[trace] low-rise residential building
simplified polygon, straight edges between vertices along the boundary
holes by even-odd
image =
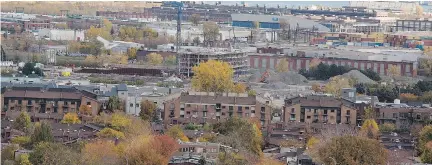
[[[310,95],[312,96],[301,97],[297,97],[285,100],[285,105],[283,109],[283,122],[317,123],[342,124],[357,125],[357,110],[355,107],[355,103],[349,100],[323,95]]]
[[[397,129],[404,130],[408,130],[414,125],[421,124],[432,119],[432,110],[429,108],[424,108],[412,107],[405,104],[378,104],[375,108],[376,115],[378,124],[391,123],[395,124],[396,128]]]
[[[99,102],[94,98],[87,95],[83,95],[80,91],[73,88],[51,88],[29,87],[13,87],[2,90],[2,98],[3,100],[1,104],[2,110],[2,115],[4,114],[6,118],[15,119],[23,110],[28,112],[32,119],[32,121],[37,121],[47,119],[58,121],[62,120],[64,114],[71,112],[79,112],[79,107],[83,104],[89,106],[91,109],[91,115],[95,116],[99,112],[100,106]]]
[[[163,118],[165,124],[178,124],[195,123],[199,124],[208,123],[213,123],[226,120],[231,117],[236,116],[242,118],[256,118],[261,121],[261,125],[265,128],[271,121],[271,108],[268,101],[264,103],[257,101],[256,96],[249,96],[246,94],[242,94],[228,93],[218,94],[211,92],[190,92],[183,92],[179,97],[169,100],[164,103]]]

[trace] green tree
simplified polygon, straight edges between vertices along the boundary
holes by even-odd
[[[331,139],[331,141],[327,142],[323,147],[319,148],[319,152],[318,155],[320,160],[325,164],[334,164],[335,161],[338,164],[356,165],[365,164],[386,164],[388,156],[387,150],[376,140],[363,137],[355,136],[339,136]]]
[[[426,143],[422,152],[420,156],[422,163],[428,163],[428,164],[432,163],[432,142],[430,141]]]
[[[121,139],[125,138],[125,137],[124,133],[110,128],[105,128],[103,129],[99,132],[97,134],[98,137],[107,138],[117,138]]]
[[[49,123],[43,121],[35,124],[33,133],[31,136],[31,140],[32,144],[36,144],[40,142],[52,142],[54,138],[53,137],[51,127]]]
[[[148,121],[153,118],[154,121],[156,114],[155,112],[157,108],[156,104],[148,100],[142,100],[141,103],[140,111],[139,115],[143,120]]]
[[[68,112],[70,113],[65,114],[62,121],[61,122],[61,123],[66,124],[78,124],[82,122],[80,121],[77,113],[73,112]]]
[[[432,103],[432,91],[428,91],[424,93],[422,94],[424,95],[420,96],[420,100],[424,102],[425,103]]]
[[[176,125],[171,127],[167,130],[166,135],[167,135],[177,140],[178,139],[182,140],[183,141],[189,141],[189,140],[185,135],[182,129],[179,125]]]
[[[44,76],[43,71],[39,68],[35,67],[35,63],[26,63],[22,69],[22,73],[25,75],[28,75],[33,74],[33,71],[35,75],[36,74],[40,76]]]
[[[391,123],[383,123],[385,124],[381,124],[379,127],[379,130],[382,132],[393,132],[396,128],[395,124]]]
[[[152,65],[157,65],[162,64],[163,60],[163,57],[159,54],[155,53],[151,53],[146,56],[147,60],[148,63]]]
[[[21,146],[25,146],[25,145],[30,143],[31,141],[30,137],[26,136],[19,136],[15,137],[11,139],[11,143],[20,145]]]
[[[262,152],[261,147],[263,143],[263,139],[262,134],[257,123],[251,120],[247,120],[235,117],[233,117],[222,123],[216,124],[214,126],[214,131],[220,133],[216,140],[216,141],[221,143],[246,152],[261,156]]]
[[[171,65],[176,65],[176,56],[172,55],[171,55],[167,57],[165,61],[166,64]]]
[[[121,105],[121,101],[119,97],[115,96],[111,96],[110,98],[109,96],[108,104],[107,106],[108,110],[112,111],[119,110]]]
[[[7,160],[16,160],[14,159],[15,151],[19,149],[19,146],[17,145],[13,145],[13,144],[11,145],[3,146],[2,144],[1,157],[1,164],[5,164],[3,163]]]
[[[15,129],[25,132],[29,132],[27,131],[29,130],[31,126],[31,122],[30,115],[25,111],[21,111],[20,115],[17,117],[13,123],[12,127]]]
[[[80,157],[79,153],[76,152],[60,143],[52,143],[42,142],[37,144],[34,148],[33,152],[30,153],[30,155],[29,159],[32,164],[37,165],[76,165],[80,164]]]
[[[127,51],[128,58],[131,59],[136,59],[137,49],[135,48],[129,48]]]
[[[431,141],[432,141],[432,125],[428,125],[424,127],[423,127],[420,132],[419,136],[419,140],[418,147],[419,148],[421,152],[425,150],[426,146],[427,143]]]

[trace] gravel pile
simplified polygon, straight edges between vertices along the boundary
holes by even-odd
[[[340,76],[347,78],[353,78],[357,80],[357,83],[359,83],[372,84],[377,83],[359,71],[357,70],[352,70],[348,72]]]
[[[281,82],[270,82],[272,83],[265,84],[261,86],[262,88],[271,89],[284,89],[288,88],[286,84]]]
[[[309,82],[306,80],[308,79],[303,76],[297,73],[293,72],[286,72],[282,73],[276,73],[276,75],[272,76],[270,76],[269,81],[270,82],[281,82],[290,85],[294,85],[303,84]]]
[[[303,76],[299,74],[294,72],[290,72],[278,73],[274,71],[270,70],[269,73],[269,77],[267,78],[267,82],[272,83],[281,82],[285,84],[286,85],[295,85],[307,83],[307,79]],[[253,74],[249,77],[249,81],[252,82],[258,82],[265,71],[256,71],[252,73]]]

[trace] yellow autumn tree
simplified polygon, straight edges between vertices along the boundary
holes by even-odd
[[[309,138],[306,145],[308,148],[313,148],[318,142],[319,144],[319,139],[316,138],[312,136],[312,137]]]
[[[163,57],[159,54],[155,53],[151,53],[146,56],[147,60],[148,63],[152,65],[158,65],[162,63],[163,61]]]
[[[78,124],[82,122],[80,121],[78,116],[77,113],[69,112],[70,113],[65,114],[62,121],[61,122],[61,123],[66,124]]]
[[[87,105],[82,104],[79,108],[79,110],[80,114],[87,115],[91,115],[92,113],[92,112],[91,108]]]
[[[124,133],[110,128],[105,128],[103,129],[95,135],[99,136],[97,137],[108,138],[117,138],[121,139],[126,137],[125,136]]]
[[[289,64],[287,60],[285,59],[281,59],[279,63],[278,63],[276,67],[276,71],[280,73],[289,71]]]
[[[378,137],[379,130],[379,126],[378,125],[374,119],[366,119],[363,124],[360,130],[360,134],[366,137],[373,139],[377,139]]]
[[[400,95],[400,99],[403,101],[416,101],[420,98],[419,97],[411,93],[401,93]]]
[[[339,77],[341,76],[338,76],[331,78],[330,82],[328,82],[325,86],[324,91],[327,93],[332,94],[336,96],[340,96],[341,94],[341,89],[343,88],[347,88],[352,87],[349,78]]]
[[[127,51],[127,55],[129,59],[135,59],[136,57],[137,49],[135,48],[129,48]]]
[[[388,75],[393,77],[394,78],[395,76],[399,76],[401,73],[400,69],[396,65],[392,65],[388,67],[387,72]]]
[[[238,84],[234,85],[233,92],[238,93],[245,93],[246,91],[246,85],[245,85],[242,83],[236,83]]]
[[[177,140],[178,139],[182,140],[180,141],[184,141],[186,142],[190,140],[185,136],[185,135],[182,129],[179,125],[176,125],[171,127],[167,130],[166,135],[167,135]]]
[[[192,88],[197,91],[212,92],[226,92],[231,90],[233,86],[233,81],[232,79],[234,71],[233,70],[229,63],[215,60],[210,60],[206,62],[201,63],[197,66],[193,67],[194,76],[191,81],[192,83]]]
[[[98,140],[93,142],[85,144],[85,145],[81,152],[82,152],[82,157],[83,161],[87,164],[95,164],[114,165],[121,164],[120,159],[121,161],[121,159],[117,151],[118,147],[119,146],[116,146],[112,140]]]

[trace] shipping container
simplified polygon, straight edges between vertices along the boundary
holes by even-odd
[[[369,46],[369,42],[361,42],[361,46]]]
[[[354,43],[352,42],[347,42],[347,45],[350,46],[354,46]]]
[[[354,42],[354,46],[362,46],[362,43],[360,42]]]
[[[384,43],[383,46],[385,47],[389,47],[390,45],[390,43]]]
[[[333,42],[331,42],[327,41],[326,44],[327,45],[333,45]]]

